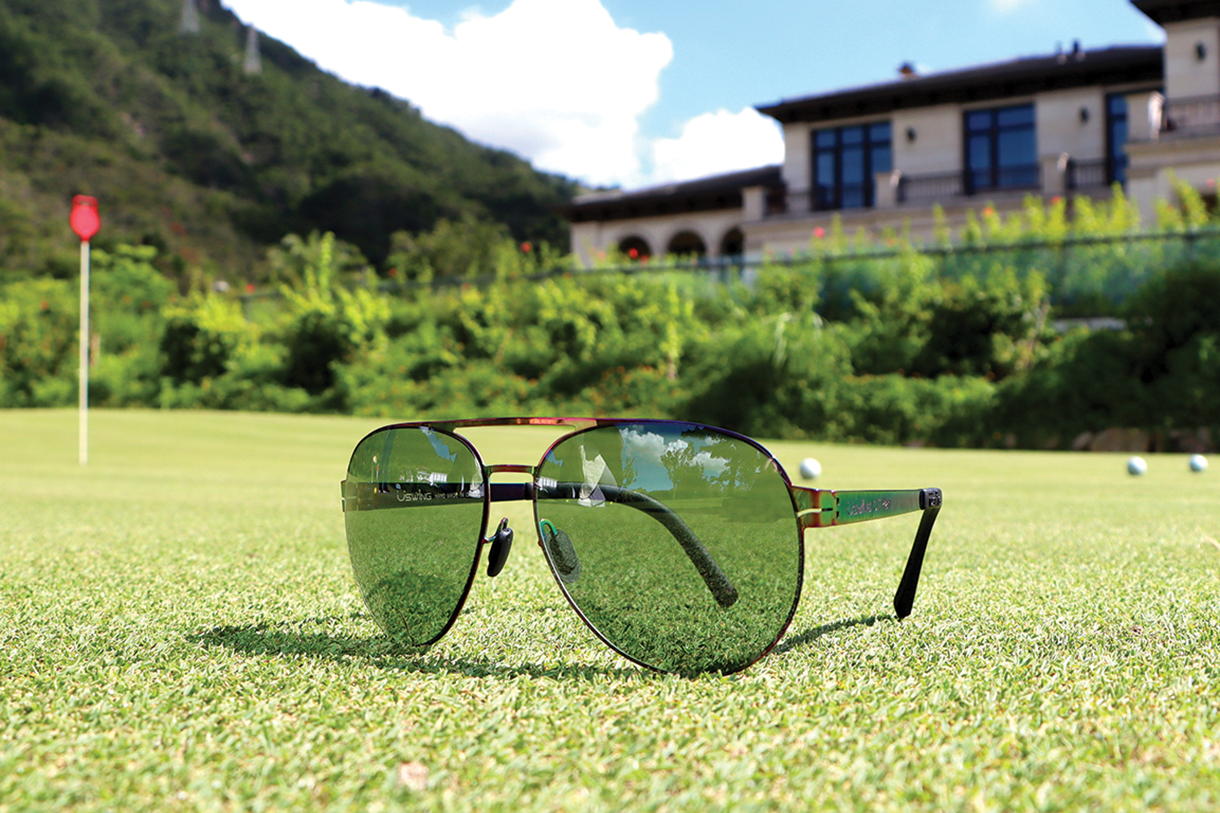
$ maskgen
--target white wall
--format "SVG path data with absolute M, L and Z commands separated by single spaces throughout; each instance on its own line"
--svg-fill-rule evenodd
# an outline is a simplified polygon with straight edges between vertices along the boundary
M 1167 24 L 1163 27 L 1166 33 L 1165 56 L 1165 84 L 1166 96 L 1170 101 L 1198 96 L 1220 96 L 1220 18 L 1205 18 Z M 1204 60 L 1200 61 L 1197 56 L 1196 45 L 1201 43 L 1205 50 Z
M 1095 87 L 1051 92 L 1038 95 L 1035 101 L 1036 136 L 1039 156 L 1057 156 L 1064 152 L 1076 160 L 1097 160 L 1105 157 L 1105 94 L 1101 88 Z M 1081 122 L 1081 109 L 1088 110 L 1088 122 Z
M 1149 141 L 1158 139 L 1160 135 L 1164 97 L 1159 91 L 1140 91 L 1127 94 L 1128 128 L 1128 143 Z
M 967 107 L 952 104 L 895 112 L 892 117 L 894 145 L 894 168 L 908 175 L 946 174 L 963 171 L 963 116 L 966 109 L 983 109 L 1029 103 L 1030 99 L 1015 98 Z M 1050 159 L 1065 153 L 1076 160 L 1098 160 L 1105 157 L 1105 93 L 1102 88 L 1093 87 L 1043 93 L 1032 99 L 1035 109 L 1035 127 L 1038 156 Z M 1081 108 L 1088 110 L 1088 120 L 1081 122 Z M 907 139 L 908 128 L 916 133 L 913 141 Z
M 812 175 L 811 160 L 811 133 L 813 128 L 807 121 L 784 125 L 785 158 L 781 174 L 790 195 L 807 193 L 811 186 Z
M 962 108 L 955 104 L 893 112 L 892 128 L 894 168 L 906 174 L 922 175 L 956 172 L 962 168 Z M 915 131 L 915 141 L 908 141 L 906 132 L 909 127 Z

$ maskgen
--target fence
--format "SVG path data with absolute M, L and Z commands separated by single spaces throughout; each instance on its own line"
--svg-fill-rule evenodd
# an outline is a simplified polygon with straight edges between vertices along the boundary
M 811 285 L 816 285 L 823 313 L 833 319 L 851 307 L 851 291 L 873 294 L 893 276 L 894 264 L 921 260 L 930 264 L 928 273 L 941 279 L 983 278 L 996 271 L 1010 271 L 1020 277 L 1037 272 L 1047 281 L 1049 299 L 1060 317 L 1093 317 L 1113 315 L 1125 300 L 1160 269 L 1190 261 L 1210 261 L 1220 265 L 1220 228 L 1202 228 L 1194 230 L 1077 237 L 1061 240 L 1030 240 L 1011 243 L 962 244 L 856 250 L 833 253 L 806 252 L 789 256 L 752 256 L 671 258 L 585 268 L 565 264 L 534 273 L 510 277 L 482 276 L 477 277 L 441 276 L 427 282 L 382 280 L 377 285 L 384 294 L 402 294 L 470 285 L 484 287 L 506 279 L 524 282 L 536 282 L 565 276 L 586 277 L 617 275 L 628 277 L 697 276 L 701 285 L 751 283 L 761 269 L 789 269 L 794 273 L 809 275 Z M 248 315 L 255 304 L 279 297 L 274 291 L 242 294 L 243 308 Z

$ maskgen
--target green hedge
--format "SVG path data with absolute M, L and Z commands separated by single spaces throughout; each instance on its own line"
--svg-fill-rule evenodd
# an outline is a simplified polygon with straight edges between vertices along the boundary
M 1029 208 L 1017 224 L 982 220 L 950 251 L 918 251 L 906 244 L 884 253 L 832 233 L 839 262 L 817 244 L 803 262 L 711 271 L 689 268 L 574 271 L 491 230 L 483 236 L 491 248 L 454 255 L 491 273 L 479 283 L 414 285 L 377 276 L 353 249 L 325 235 L 289 239 L 271 255 L 282 285 L 263 298 L 199 289 L 181 295 L 156 269 L 156 250 L 142 246 L 95 253 L 94 324 L 102 345 L 91 380 L 91 402 L 97 405 L 348 412 L 398 418 L 554 413 L 665 416 L 702 420 L 763 436 L 958 446 L 1068 447 L 1081 433 L 1134 426 L 1160 438 L 1217 426 L 1220 409 L 1220 253 L 1205 224 L 1183 220 L 1156 241 L 1139 234 L 1104 243 L 1126 204 L 1118 200 L 1105 218 L 1093 212 L 1096 239 L 1055 249 L 1099 258 L 1094 300 L 1125 321 L 1125 330 L 1056 332 L 1049 326 L 1083 300 L 1066 301 L 1063 277 L 1018 246 L 1065 231 L 1061 204 Z M 5 286 L 0 304 L 0 406 L 67 405 L 76 400 L 76 291 L 69 280 L 26 279 Z M 471 228 L 445 223 L 437 239 L 401 244 L 402 276 L 418 280 L 440 275 L 430 264 Z M 1132 265 L 1132 245 L 1173 262 L 1152 268 Z

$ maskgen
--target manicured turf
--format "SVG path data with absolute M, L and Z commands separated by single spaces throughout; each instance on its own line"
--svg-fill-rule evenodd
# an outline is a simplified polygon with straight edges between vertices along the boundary
M 1220 472 L 1191 474 L 1184 456 L 1149 455 L 1145 478 L 1127 476 L 1122 455 L 973 452 L 768 443 L 791 473 L 807 455 L 822 461 L 824 488 L 944 488 L 945 498 L 912 617 L 896 622 L 890 606 L 918 517 L 807 532 L 807 571 L 802 607 L 779 650 L 739 676 L 687 679 L 644 671 L 608 651 L 580 624 L 550 579 L 526 515 L 513 515 L 518 541 L 501 577 L 479 576 L 466 610 L 446 639 L 421 657 L 390 644 L 366 616 L 347 564 L 338 486 L 351 448 L 375 420 L 220 413 L 94 412 L 89 468 L 76 465 L 75 412 L 0 412 L 0 810 L 344 809 L 361 810 L 750 809 L 921 810 L 1214 810 L 1220 806 Z M 476 440 L 490 462 L 536 462 L 542 441 L 485 430 Z

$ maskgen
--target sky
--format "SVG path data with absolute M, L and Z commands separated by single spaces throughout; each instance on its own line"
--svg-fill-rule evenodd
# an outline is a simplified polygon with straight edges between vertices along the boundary
M 1163 43 L 1163 31 L 1124 0 L 943 0 L 920 3 L 887 0 L 505 0 L 222 0 L 241 20 L 286 43 L 325 70 L 355 84 L 381 88 L 414 104 L 427 119 L 456 128 L 472 140 L 516 153 L 541 170 L 562 174 L 592 187 L 612 186 L 633 189 L 781 162 L 784 148 L 778 123 L 754 110 L 756 105 L 895 79 L 904 61 L 927 73 L 1056 52 L 1078 40 L 1084 48 Z

